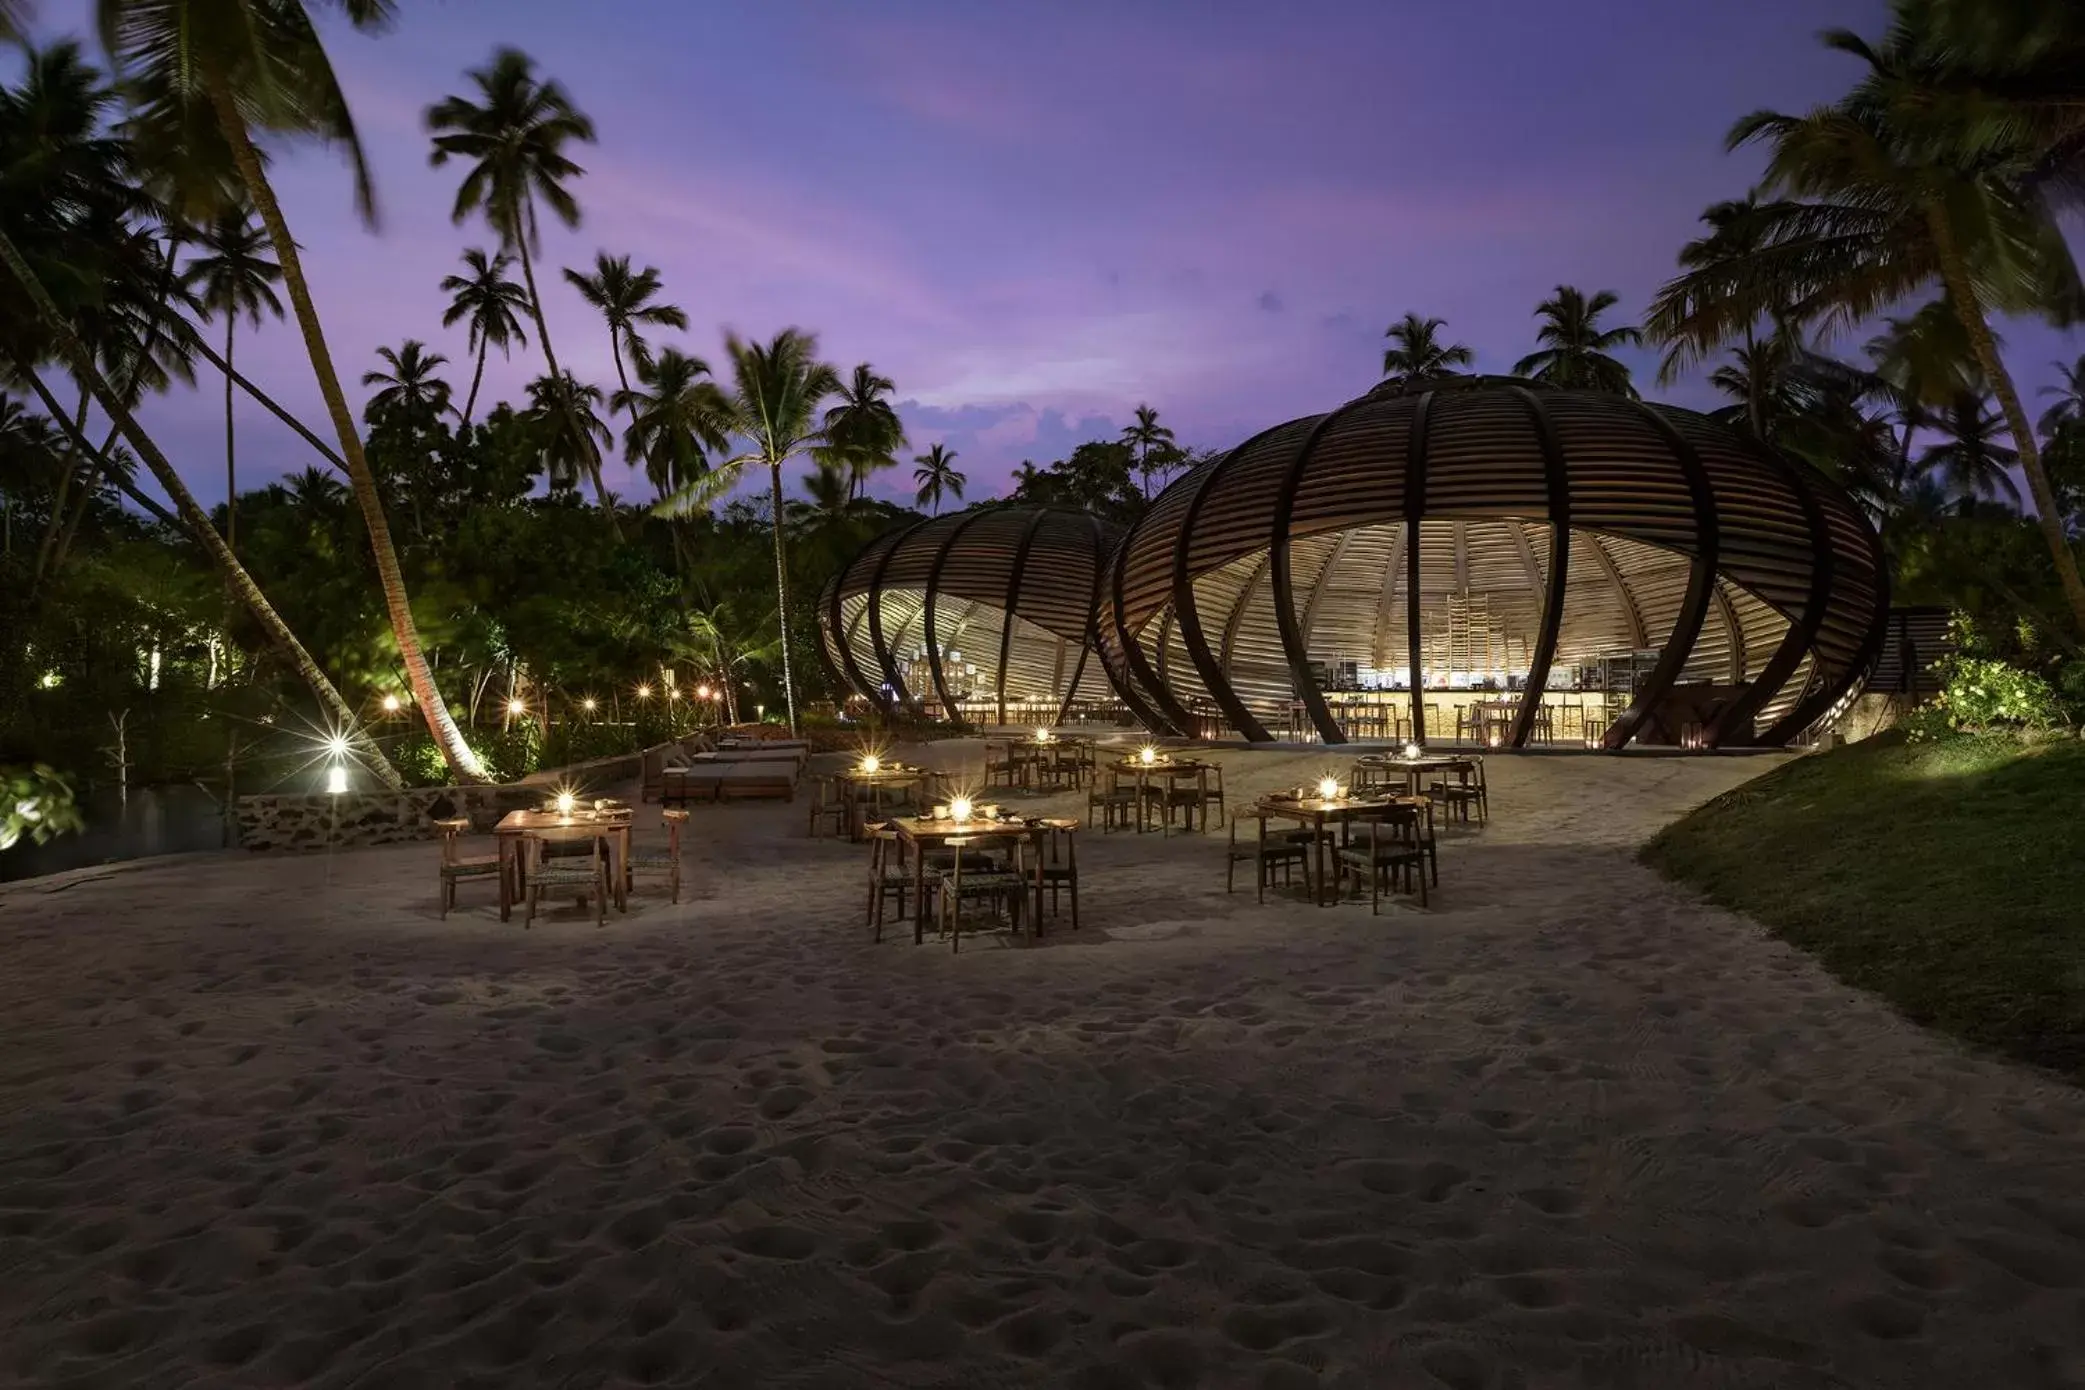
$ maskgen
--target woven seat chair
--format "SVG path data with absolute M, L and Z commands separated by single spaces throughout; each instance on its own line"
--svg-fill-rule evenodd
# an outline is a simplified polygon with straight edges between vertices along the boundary
M 1223 825 L 1226 805 L 1222 764 L 1212 764 L 1207 779 L 1203 784 L 1201 811 L 1204 831 L 1208 828 L 1209 808 L 1214 807 L 1219 828 Z
M 682 882 L 683 829 L 689 818 L 687 810 L 669 809 L 661 812 L 667 835 L 667 843 L 663 852 L 633 852 L 627 862 L 627 872 L 632 879 L 641 876 L 664 877 L 669 883 L 670 903 L 677 904 Z
M 969 841 L 953 837 L 945 843 L 960 856 L 955 866 L 938 874 L 939 919 L 942 930 L 951 937 L 952 952 L 959 952 L 962 927 L 962 901 L 977 900 L 1005 907 L 1015 932 L 1020 930 L 1029 888 L 1029 879 L 1015 868 L 971 867 L 970 857 L 964 853 Z
M 1104 832 L 1120 828 L 1125 829 L 1134 828 L 1138 806 L 1138 792 L 1134 779 L 1110 772 L 1104 782 L 1097 778 L 1088 786 L 1088 820 L 1098 818 Z
M 1049 896 L 1048 913 L 1057 916 L 1060 893 L 1069 892 L 1070 920 L 1073 931 L 1079 928 L 1078 901 L 1078 869 L 1076 853 L 1077 822 L 1066 820 L 1043 821 L 1044 833 L 1037 851 L 1043 857 L 1040 868 L 1041 886 L 1037 890 L 1038 929 L 1043 908 L 1040 898 L 1045 891 Z
M 440 837 L 440 865 L 439 896 L 441 916 L 445 919 L 449 910 L 455 906 L 458 883 L 467 880 L 496 880 L 501 870 L 501 861 L 497 854 L 486 856 L 464 856 L 461 851 L 461 835 L 470 829 L 470 822 L 463 817 L 435 820 L 434 825 Z
M 1488 822 L 1488 791 L 1485 779 L 1484 760 L 1478 756 L 1459 760 L 1444 769 L 1428 789 L 1429 797 L 1465 823 L 1469 821 L 1473 810 L 1479 823 Z
M 1399 876 L 1407 893 L 1416 891 L 1421 907 L 1428 905 L 1426 849 L 1419 835 L 1420 814 L 1417 808 L 1400 807 L 1397 812 L 1356 825 L 1357 835 L 1338 850 L 1335 860 L 1336 884 L 1353 877 L 1357 887 L 1364 876 L 1370 885 L 1372 915 L 1379 914 L 1382 890 Z
M 816 837 L 821 833 L 821 821 L 830 821 L 825 833 L 837 835 L 843 832 L 847 823 L 847 805 L 838 790 L 838 779 L 828 774 L 815 774 L 810 779 L 810 788 L 807 796 L 808 810 L 807 836 Z
M 898 915 L 903 918 L 913 887 L 913 876 L 907 860 L 904 840 L 886 824 L 878 823 L 865 827 L 865 837 L 869 844 L 869 868 L 866 918 L 873 931 L 873 941 L 881 942 L 886 902 L 895 897 Z M 923 879 L 923 891 L 933 886 L 936 879 L 930 876 Z
M 1284 885 L 1292 883 L 1295 869 L 1302 868 L 1305 885 L 1309 886 L 1312 843 L 1310 832 L 1306 830 L 1299 840 L 1293 834 L 1270 830 L 1270 819 L 1264 811 L 1253 805 L 1239 805 L 1231 808 L 1226 863 L 1226 892 L 1235 892 L 1235 868 L 1242 862 L 1254 862 L 1258 901 L 1264 902 L 1266 891 L 1277 869 L 1282 873 Z M 1250 826 L 1250 838 L 1240 843 L 1240 829 Z
M 527 872 L 528 902 L 523 925 L 530 926 L 544 895 L 571 892 L 583 901 L 590 896 L 594 904 L 597 926 L 605 925 L 605 913 L 610 890 L 607 861 L 598 838 L 583 842 L 589 847 L 583 860 L 577 856 L 559 859 L 544 857 L 542 841 L 530 841 L 531 852 L 536 861 Z

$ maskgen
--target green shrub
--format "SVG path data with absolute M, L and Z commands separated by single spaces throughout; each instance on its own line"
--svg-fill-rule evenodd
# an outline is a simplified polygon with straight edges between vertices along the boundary
M 0 766 L 0 852 L 10 848 L 25 836 L 37 844 L 44 843 L 60 834 L 79 831 L 84 825 L 68 782 L 46 764 L 26 766 Z
M 1944 662 L 1945 686 L 1935 702 L 1956 730 L 1985 732 L 2006 730 L 2039 731 L 2062 725 L 2065 713 L 2054 689 L 2044 677 L 1997 659 L 1957 655 Z

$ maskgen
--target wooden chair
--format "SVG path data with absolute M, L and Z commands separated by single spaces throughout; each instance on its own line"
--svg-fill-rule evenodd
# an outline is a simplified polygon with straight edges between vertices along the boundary
M 628 860 L 627 873 L 632 880 L 641 875 L 664 877 L 668 880 L 671 903 L 677 904 L 682 882 L 683 829 L 689 818 L 687 810 L 669 809 L 661 812 L 667 835 L 667 844 L 664 853 L 633 853 Z
M 1214 806 L 1219 828 L 1224 824 L 1225 798 L 1223 768 L 1220 763 L 1211 763 L 1208 777 L 1202 784 L 1202 820 L 1206 832 L 1210 806 Z
M 865 834 L 870 846 L 868 894 L 866 918 L 873 931 L 873 940 L 880 943 L 886 902 L 894 896 L 900 919 L 904 916 L 914 884 L 903 839 L 884 823 L 867 827 Z M 930 877 L 922 881 L 930 886 L 935 880 Z
M 812 777 L 808 797 L 807 836 L 815 838 L 821 833 L 821 822 L 829 821 L 830 825 L 826 832 L 835 835 L 843 833 L 847 826 L 847 806 L 839 791 L 838 779 L 831 775 L 817 774 Z
M 967 837 L 953 837 L 944 843 L 955 853 L 953 866 L 937 874 L 941 930 L 951 936 L 952 952 L 959 952 L 962 926 L 962 902 L 966 899 L 984 901 L 996 907 L 1004 904 L 1016 934 L 1020 929 L 1029 883 L 1028 878 L 1017 870 L 989 866 L 991 861 L 980 862 L 973 856 L 974 867 L 965 869 L 964 850 L 973 843 Z
M 1354 826 L 1367 834 L 1357 835 L 1339 849 L 1335 858 L 1336 886 L 1351 877 L 1358 883 L 1364 875 L 1370 884 L 1372 916 L 1379 914 L 1382 890 L 1396 876 L 1401 876 L 1406 893 L 1416 890 L 1422 908 L 1428 904 L 1426 850 L 1419 837 L 1419 812 L 1417 807 L 1400 807 L 1396 811 Z
M 1043 857 L 1040 868 L 1041 885 L 1037 890 L 1037 920 L 1039 929 L 1042 912 L 1041 893 L 1049 892 L 1049 915 L 1057 915 L 1060 892 L 1069 892 L 1071 929 L 1078 930 L 1078 869 L 1076 855 L 1077 821 L 1047 820 L 1042 823 L 1045 832 L 1035 851 Z
M 461 835 L 470 829 L 470 822 L 465 818 L 437 819 L 434 825 L 440 837 L 440 866 L 439 895 L 441 916 L 445 919 L 448 911 L 455 906 L 458 883 L 464 880 L 489 879 L 496 880 L 501 870 L 500 857 L 496 854 L 485 856 L 464 856 L 461 851 Z
M 1226 892 L 1235 892 L 1235 867 L 1243 861 L 1256 864 L 1256 889 L 1258 901 L 1264 902 L 1266 890 L 1276 869 L 1282 870 L 1284 886 L 1293 883 L 1293 870 L 1298 867 L 1302 868 L 1305 885 L 1309 887 L 1312 844 L 1308 830 L 1302 840 L 1279 832 L 1270 833 L 1270 819 L 1266 812 L 1256 806 L 1241 805 L 1231 808 L 1226 870 Z M 1252 838 L 1241 846 L 1239 836 L 1240 826 L 1249 823 L 1253 827 Z
M 1170 829 L 1176 812 L 1180 815 L 1183 831 L 1195 831 L 1198 816 L 1206 830 L 1206 782 L 1203 773 L 1198 769 L 1193 772 L 1176 772 L 1158 779 L 1152 790 L 1159 794 L 1162 826 Z
M 1098 819 L 1104 832 L 1134 827 L 1138 810 L 1137 784 L 1134 777 L 1109 770 L 1104 783 L 1098 777 L 1088 785 L 1088 820 Z
M 528 840 L 528 852 L 534 861 L 527 870 L 528 902 L 523 925 L 531 926 L 539 904 L 546 893 L 573 892 L 583 903 L 588 895 L 594 900 L 597 926 L 603 926 L 609 893 L 608 868 L 601 837 L 595 836 L 581 842 L 587 847 L 583 856 L 573 856 L 554 859 L 544 854 L 545 842 L 535 839 Z
M 1440 803 L 1464 822 L 1469 822 L 1473 808 L 1478 822 L 1483 823 L 1488 820 L 1488 795 L 1482 758 L 1473 757 L 1459 760 L 1447 766 L 1429 788 L 1428 794 L 1431 799 Z

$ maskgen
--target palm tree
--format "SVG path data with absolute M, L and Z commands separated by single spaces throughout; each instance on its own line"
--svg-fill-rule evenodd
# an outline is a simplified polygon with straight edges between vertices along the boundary
M 797 726 L 787 584 L 783 467 L 791 458 L 829 445 L 818 422 L 822 403 L 843 389 L 836 370 L 818 359 L 816 336 L 793 328 L 783 330 L 768 344 L 745 342 L 728 333 L 725 346 L 733 367 L 734 387 L 729 399 L 728 433 L 748 440 L 751 449 L 720 464 L 655 505 L 661 515 L 683 515 L 726 493 L 748 468 L 765 464 L 770 474 L 770 523 L 774 540 L 778 615 L 785 697 L 792 732 Z
M 266 315 L 280 320 L 284 310 L 272 287 L 283 279 L 281 267 L 268 257 L 265 232 L 255 226 L 249 209 L 235 208 L 223 211 L 198 238 L 203 253 L 189 260 L 187 271 L 206 316 L 224 318 L 224 407 L 227 495 L 226 545 L 236 555 L 237 488 L 236 484 L 233 368 L 236 326 L 242 315 L 258 328 Z
M 2057 398 L 2055 403 L 2040 418 L 2039 427 L 2044 437 L 2053 435 L 2063 428 L 2085 418 L 2085 356 L 2080 356 L 2075 362 L 2067 365 L 2060 361 L 2053 364 L 2061 378 L 2061 385 L 2044 387 L 2040 394 Z
M 568 375 L 561 381 L 542 375 L 526 385 L 530 406 L 526 413 L 551 488 L 572 488 L 591 474 L 598 483 L 598 461 L 602 446 L 611 440 L 611 431 L 598 412 L 605 400 L 600 388 L 583 383 Z M 613 506 L 605 490 L 597 493 L 603 509 Z
M 370 469 L 303 270 L 301 256 L 254 140 L 255 129 L 276 137 L 313 139 L 339 147 L 350 159 L 358 209 L 366 222 L 374 223 L 374 190 L 351 115 L 305 0 L 98 0 L 99 29 L 138 102 L 131 126 L 139 146 L 167 161 L 159 170 L 185 212 L 220 213 L 236 192 L 255 209 L 266 228 L 365 523 L 394 635 L 417 705 L 450 767 L 460 778 L 479 778 L 483 768 L 454 723 L 424 654 L 375 478 Z M 357 30 L 379 31 L 394 14 L 392 0 L 328 0 L 323 7 L 341 14 Z
M 2033 147 L 1979 145 L 1977 133 L 1957 126 L 1951 150 L 1935 122 L 1947 104 L 1930 102 L 1909 36 L 1900 28 L 1880 50 L 1841 30 L 1827 35 L 1829 45 L 1862 58 L 1869 73 L 1852 95 L 1802 118 L 1764 111 L 1741 120 L 1730 135 L 1732 147 L 1760 141 L 1770 147 L 1769 185 L 1802 200 L 1765 208 L 1751 253 L 1686 271 L 1662 290 L 1652 326 L 1683 356 L 1705 354 L 1780 306 L 1826 332 L 1858 322 L 1939 282 L 1966 332 L 1983 379 L 1996 394 L 2075 624 L 2085 632 L 2085 591 L 2024 405 L 1988 323 L 1990 312 L 2036 312 L 2068 320 L 2085 300 L 2075 266 L 2045 200 L 2021 184 L 2045 152 Z
M 1384 353 L 1382 374 L 1386 380 L 1402 383 L 1422 382 L 1453 374 L 1451 368 L 1470 366 L 1475 359 L 1472 350 L 1464 344 L 1444 345 L 1438 337 L 1446 322 L 1439 318 L 1425 318 L 1409 312 L 1385 332 L 1394 345 Z
M 1133 423 L 1121 431 L 1121 439 L 1134 450 L 1145 496 L 1151 496 L 1151 457 L 1154 449 L 1172 449 L 1174 442 L 1173 430 L 1159 423 L 1157 411 L 1147 404 L 1139 404 L 1135 409 Z M 961 493 L 959 487 L 955 493 L 960 499 Z
M 365 419 L 386 411 L 401 409 L 421 417 L 439 416 L 452 410 L 451 386 L 434 373 L 449 360 L 443 354 L 426 352 L 424 342 L 408 339 L 397 349 L 379 348 L 376 355 L 391 369 L 387 372 L 375 370 L 365 373 L 361 380 L 362 385 L 380 387 L 365 404 Z
M 506 358 L 514 343 L 527 346 L 517 312 L 529 312 L 530 302 L 526 289 L 505 277 L 505 271 L 512 258 L 503 252 L 489 254 L 480 248 L 469 248 L 462 255 L 469 274 L 446 276 L 439 287 L 452 298 L 443 318 L 444 327 L 452 327 L 459 321 L 468 321 L 468 346 L 475 356 L 474 372 L 461 420 L 467 426 L 473 417 L 489 347 L 498 346 Z
M 127 250 L 138 243 L 127 226 L 139 203 L 130 148 L 107 135 L 103 123 L 113 94 L 79 59 L 75 45 L 30 54 L 23 90 L 0 89 L 0 184 L 10 191 L 0 203 L 0 349 L 78 454 L 90 454 L 92 448 L 37 371 L 37 363 L 55 356 L 137 453 L 172 502 L 180 525 L 194 537 L 274 649 L 305 683 L 388 787 L 403 784 L 332 684 L 228 548 L 175 469 L 132 414 L 127 394 L 113 389 L 77 327 L 104 290 L 124 281 Z M 71 119 L 50 120 L 36 89 L 53 84 L 66 90 Z M 174 520 L 144 494 L 131 490 L 132 500 L 165 520 Z M 71 303 L 62 308 L 48 285 L 55 282 Z M 148 276 L 154 286 L 168 283 L 163 272 Z M 110 470 L 120 488 L 125 482 L 120 470 Z
M 1594 390 L 1636 399 L 1629 368 L 1610 354 L 1617 348 L 1642 346 L 1643 332 L 1632 325 L 1603 330 L 1597 323 L 1601 315 L 1620 301 L 1615 292 L 1603 290 L 1589 297 L 1576 287 L 1559 284 L 1554 296 L 1538 306 L 1536 316 L 1543 321 L 1536 338 L 1541 348 L 1516 362 L 1513 373 L 1557 386 Z
M 916 468 L 914 476 L 917 486 L 916 502 L 924 507 L 931 504 L 934 516 L 938 514 L 944 495 L 952 495 L 958 500 L 962 500 L 967 477 L 953 467 L 957 454 L 938 442 L 930 446 L 927 454 L 915 457 Z
M 1964 390 L 1933 416 L 1931 423 L 1942 439 L 1924 450 L 1919 459 L 1920 470 L 1937 478 L 1954 494 L 1963 498 L 1993 499 L 2018 509 L 2021 497 L 2009 471 L 2018 461 L 2018 452 L 1999 441 L 2006 424 L 2002 414 L 1992 409 L 1988 394 Z
M 585 301 L 604 317 L 611 335 L 611 350 L 622 394 L 628 394 L 631 385 L 624 363 L 625 351 L 640 369 L 649 358 L 649 347 L 639 330 L 641 326 L 670 327 L 684 331 L 688 326 L 687 314 L 676 305 L 652 303 L 662 289 L 660 272 L 651 265 L 633 273 L 630 256 L 615 257 L 597 252 L 595 271 L 591 276 L 566 267 L 562 274 L 578 290 Z
M 669 347 L 637 364 L 639 387 L 618 392 L 610 407 L 626 412 L 631 420 L 624 433 L 625 456 L 633 465 L 641 463 L 659 498 L 671 497 L 707 472 L 709 452 L 728 448 L 731 403 L 710 377 L 710 366 L 703 360 Z
M 500 249 L 519 254 L 530 309 L 553 383 L 572 380 L 556 360 L 533 267 L 533 252 L 539 248 L 538 201 L 569 228 L 580 225 L 581 209 L 566 184 L 585 172 L 563 152 L 572 142 L 593 143 L 596 135 L 591 121 L 574 106 L 559 82 L 537 78 L 533 60 L 517 49 L 501 47 L 488 67 L 467 74 L 477 87 L 479 100 L 454 95 L 427 109 L 425 120 L 434 140 L 430 163 L 438 168 L 453 157 L 470 161 L 451 212 L 457 225 L 480 212 L 499 239 Z M 603 511 L 614 525 L 597 454 L 590 446 L 585 465 Z M 575 418 L 569 432 L 574 440 L 590 441 L 591 431 Z M 565 404 L 577 416 L 578 399 L 569 397 Z
M 844 475 L 849 498 L 863 496 L 868 478 L 877 471 L 897 465 L 895 454 L 907 444 L 903 425 L 887 397 L 896 389 L 893 380 L 876 373 L 868 362 L 857 364 L 849 381 L 841 389 L 839 402 L 825 413 L 824 432 L 830 443 L 816 453 L 820 464 L 830 464 Z

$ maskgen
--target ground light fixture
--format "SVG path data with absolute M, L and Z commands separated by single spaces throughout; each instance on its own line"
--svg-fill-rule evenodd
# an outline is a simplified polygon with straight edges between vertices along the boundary
M 326 782 L 326 792 L 331 795 L 344 794 L 348 789 L 348 776 L 346 766 L 338 761 L 329 765 Z

